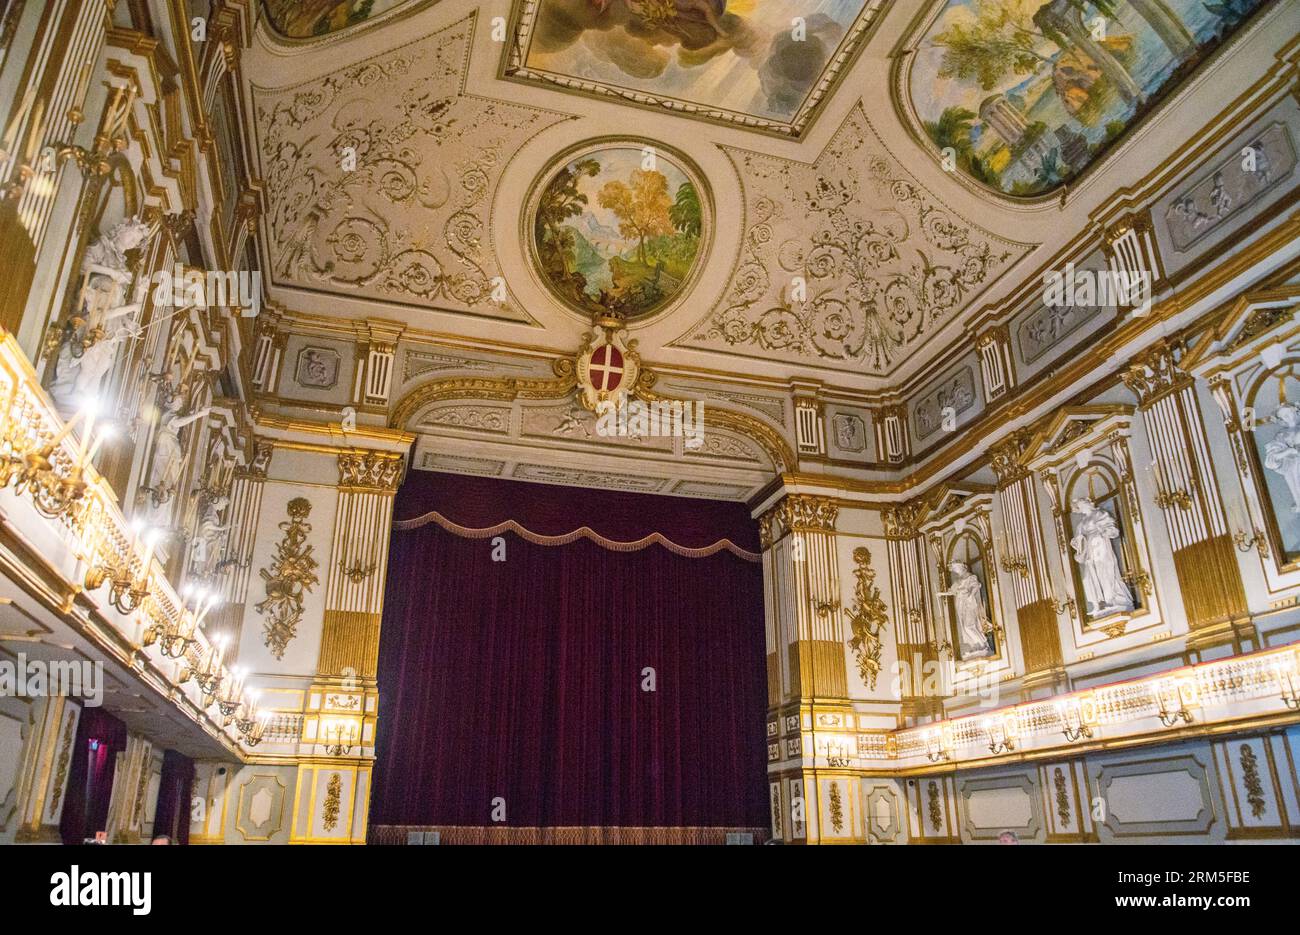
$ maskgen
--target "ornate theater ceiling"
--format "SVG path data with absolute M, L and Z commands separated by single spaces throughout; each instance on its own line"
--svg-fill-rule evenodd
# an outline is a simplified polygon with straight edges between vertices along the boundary
M 1260 4 L 1256 0 L 1115 2 L 1100 39 L 1085 0 L 586 0 L 378 0 L 294 3 L 266 0 L 266 16 L 243 70 L 263 199 L 262 263 L 278 306 L 306 316 L 354 322 L 373 318 L 484 348 L 552 356 L 571 356 L 597 313 L 624 315 L 647 363 L 683 379 L 806 380 L 865 396 L 927 390 L 944 368 L 967 367 L 976 332 L 1085 235 L 1096 237 L 1095 212 L 1179 151 L 1189 132 L 1229 98 L 1230 85 L 1201 84 L 1194 107 L 1180 89 Z

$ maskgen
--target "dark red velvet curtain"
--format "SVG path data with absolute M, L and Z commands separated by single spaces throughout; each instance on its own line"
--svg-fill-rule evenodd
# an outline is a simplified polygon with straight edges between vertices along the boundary
M 124 723 L 101 708 L 87 706 L 82 711 L 73 748 L 76 752 L 69 766 L 68 782 L 60 825 L 61 838 L 65 844 L 79 844 L 106 827 L 117 754 L 125 749 L 128 729 Z
M 191 759 L 173 750 L 165 750 L 163 759 L 153 832 L 154 836 L 167 835 L 180 844 L 188 844 L 190 805 L 195 768 Z
M 684 558 L 656 544 L 637 552 L 612 551 L 584 539 L 562 546 L 538 546 L 507 532 L 505 562 L 492 561 L 492 540 L 463 538 L 431 524 L 393 532 L 379 661 L 380 710 L 370 825 L 491 826 L 494 799 L 504 802 L 506 825 L 530 827 L 763 827 L 766 823 L 764 718 L 766 714 L 761 566 L 724 551 L 705 558 Z M 633 540 L 656 530 L 679 544 L 698 548 L 727 537 L 746 550 L 758 551 L 756 530 L 743 505 L 572 489 L 414 471 L 398 495 L 396 517 L 405 520 L 435 509 L 460 525 L 481 528 L 512 518 L 531 531 L 553 535 L 586 525 L 610 539 Z M 643 691 L 645 679 L 653 678 L 656 691 Z

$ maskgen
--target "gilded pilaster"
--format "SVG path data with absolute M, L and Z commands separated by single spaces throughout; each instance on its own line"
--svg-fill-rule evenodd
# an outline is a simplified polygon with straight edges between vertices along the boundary
M 1179 366 L 1185 348 L 1179 343 L 1161 341 L 1131 363 L 1122 380 L 1138 398 L 1153 458 L 1157 488 L 1156 502 L 1163 512 L 1174 552 L 1173 557 L 1191 635 L 1188 645 L 1197 651 L 1228 644 L 1239 652 L 1252 646 L 1255 640 L 1235 550 L 1209 454 L 1207 438 L 1198 407 L 1193 377 Z
M 66 794 L 71 758 L 78 752 L 73 749 L 81 708 L 63 696 L 54 695 L 38 699 L 32 704 L 15 788 L 17 792 L 14 821 L 14 843 L 60 843 L 59 826 Z

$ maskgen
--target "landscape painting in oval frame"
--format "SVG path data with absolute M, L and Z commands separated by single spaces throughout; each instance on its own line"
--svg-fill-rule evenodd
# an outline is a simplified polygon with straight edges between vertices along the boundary
M 619 315 L 631 321 L 660 311 L 685 295 L 699 272 L 711 231 L 712 200 L 699 172 L 684 156 L 658 144 L 622 140 L 589 142 L 565 154 L 539 177 L 526 209 L 525 219 L 533 262 L 544 285 L 567 307 L 584 315 Z
M 913 109 L 932 144 L 955 161 L 957 169 L 984 186 L 1007 195 L 1025 197 L 1046 195 L 1079 175 L 1131 126 L 1195 69 L 1268 0 L 948 0 L 920 38 L 910 67 L 908 91 Z

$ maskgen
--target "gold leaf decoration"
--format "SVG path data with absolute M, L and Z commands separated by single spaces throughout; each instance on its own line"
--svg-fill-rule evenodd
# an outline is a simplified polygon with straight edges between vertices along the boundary
M 327 786 L 327 793 L 324 805 L 324 817 L 323 826 L 326 831 L 332 831 L 337 827 L 340 808 L 341 790 L 341 781 L 339 773 L 332 773 Z
M 1057 809 L 1063 827 L 1070 825 L 1070 807 L 1065 776 L 1062 769 L 1058 767 L 1054 772 L 1054 781 Z
M 1258 769 L 1258 761 L 1251 747 L 1243 742 L 1239 749 L 1240 764 L 1243 771 L 1243 779 L 1247 794 L 1247 800 L 1251 808 L 1252 815 L 1256 818 L 1261 817 L 1266 810 L 1266 801 Z
M 842 801 L 838 783 L 832 782 L 830 786 L 829 807 L 832 826 L 836 833 L 841 833 L 843 829 L 843 818 Z
M 257 612 L 267 618 L 264 627 L 264 642 L 276 659 L 282 659 L 289 643 L 294 637 L 303 612 L 303 597 L 319 582 L 315 573 L 318 563 L 312 554 L 313 547 L 305 543 L 312 526 L 305 521 L 311 510 L 310 502 L 300 497 L 290 501 L 287 508 L 289 519 L 278 524 L 285 536 L 277 546 L 270 566 L 259 571 L 264 583 L 266 598 L 254 606 Z
M 864 547 L 858 547 L 852 552 L 855 565 L 854 575 L 856 580 L 853 606 L 849 612 L 849 621 L 853 635 L 847 643 L 856 656 L 862 681 L 871 689 L 875 690 L 881 666 L 880 660 L 882 645 L 880 636 L 887 622 L 887 612 L 879 589 L 874 583 L 876 574 L 870 563 L 871 558 L 869 550 Z

